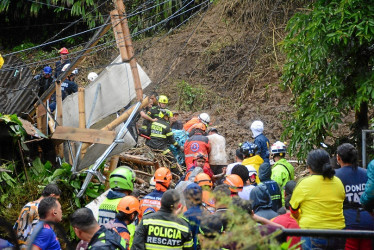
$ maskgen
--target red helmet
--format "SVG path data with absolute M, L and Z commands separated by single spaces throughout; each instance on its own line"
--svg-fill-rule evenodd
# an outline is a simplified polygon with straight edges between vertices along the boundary
M 229 185 L 229 188 L 231 192 L 236 193 L 241 192 L 243 189 L 243 185 L 244 187 L 243 180 L 239 177 L 241 176 L 234 174 L 230 174 L 232 175 L 228 175 L 223 183 Z
M 69 54 L 69 52 L 67 48 L 64 47 L 60 49 L 59 52 L 61 54 L 66 54 L 64 55 Z

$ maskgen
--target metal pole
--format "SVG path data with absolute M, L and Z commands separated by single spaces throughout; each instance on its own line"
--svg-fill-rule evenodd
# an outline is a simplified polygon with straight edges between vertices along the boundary
M 327 230 L 319 229 L 282 229 L 284 235 L 287 236 L 296 236 L 317 237 L 327 237 L 348 238 L 374 238 L 374 231 L 364 230 L 331 230 L 325 229 Z
M 366 168 L 366 131 L 364 130 L 362 130 L 362 167 L 365 168 Z
M 98 174 L 96 171 L 97 169 L 100 165 L 108 156 L 111 152 L 117 145 L 119 143 L 121 143 L 121 138 L 125 136 L 128 131 L 127 127 L 130 123 L 137 112 L 142 102 L 138 102 L 135 107 L 129 118 L 128 118 L 126 122 L 117 135 L 114 141 L 106 150 L 95 162 L 92 167 L 92 168 L 87 171 L 87 175 L 81 189 L 77 195 L 77 197 L 81 197 L 84 193 L 94 174 L 95 175 L 96 175 L 100 178 L 104 178 L 104 182 L 106 180 L 105 179 L 101 174 L 97 175 Z

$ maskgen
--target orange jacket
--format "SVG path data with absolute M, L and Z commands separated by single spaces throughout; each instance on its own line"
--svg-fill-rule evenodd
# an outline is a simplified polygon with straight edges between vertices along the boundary
M 186 165 L 187 166 L 188 166 L 193 163 L 193 159 L 194 160 L 197 153 L 202 153 L 205 157 L 207 162 L 210 162 L 209 161 L 208 157 L 211 150 L 211 148 L 208 137 L 205 136 L 201 134 L 195 134 L 187 140 L 184 146 L 185 161 Z

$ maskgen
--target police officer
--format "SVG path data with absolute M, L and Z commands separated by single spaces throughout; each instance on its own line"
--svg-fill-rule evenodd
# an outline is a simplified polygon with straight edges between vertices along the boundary
M 176 215 L 180 204 L 180 194 L 175 190 L 168 190 L 163 194 L 161 201 L 161 207 L 158 212 L 145 215 L 138 227 L 136 231 L 133 244 L 131 249 L 139 250 L 140 249 L 193 249 L 193 241 L 191 231 L 188 223 L 186 219 L 180 218 Z
M 111 230 L 106 229 L 104 226 L 100 226 L 95 219 L 93 214 L 91 210 L 87 208 L 80 208 L 74 212 L 70 218 L 70 222 L 78 238 L 84 241 L 89 242 L 87 249 L 91 250 L 114 249 L 126 250 L 126 241 L 118 234 Z
M 170 127 L 169 121 L 169 117 L 173 116 L 172 115 L 171 111 L 162 108 L 159 114 L 159 118 L 156 122 L 152 122 L 152 126 L 151 124 L 150 129 L 149 136 L 150 134 L 150 140 L 146 141 L 146 145 L 153 149 L 159 150 L 163 150 L 163 154 L 168 154 L 171 150 L 167 148 L 169 144 L 176 146 L 179 144 L 174 140 L 173 133 Z

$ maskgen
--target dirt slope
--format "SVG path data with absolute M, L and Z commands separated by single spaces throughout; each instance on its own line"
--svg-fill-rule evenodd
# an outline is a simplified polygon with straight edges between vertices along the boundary
M 284 29 L 287 21 L 301 3 L 282 3 L 282 1 L 225 1 L 221 0 L 216 4 L 211 5 L 209 9 L 198 16 L 191 22 L 175 33 L 164 38 L 151 48 L 142 53 L 138 61 L 149 75 L 154 83 L 147 91 L 155 90 L 160 94 L 169 95 L 172 108 L 178 109 L 178 83 L 183 80 L 195 86 L 201 85 L 205 90 L 203 110 L 211 115 L 214 124 L 225 137 L 230 148 L 230 156 L 238 143 L 248 140 L 252 140 L 249 128 L 250 123 L 257 118 L 265 123 L 265 133 L 272 143 L 279 139 L 282 132 L 281 115 L 286 114 L 292 108 L 289 104 L 291 96 L 289 91 L 282 92 L 279 85 L 283 60 L 278 44 L 284 36 Z M 158 38 L 155 38 L 135 43 L 135 49 L 140 50 Z M 192 116 L 199 113 L 183 112 L 181 117 L 186 120 Z

